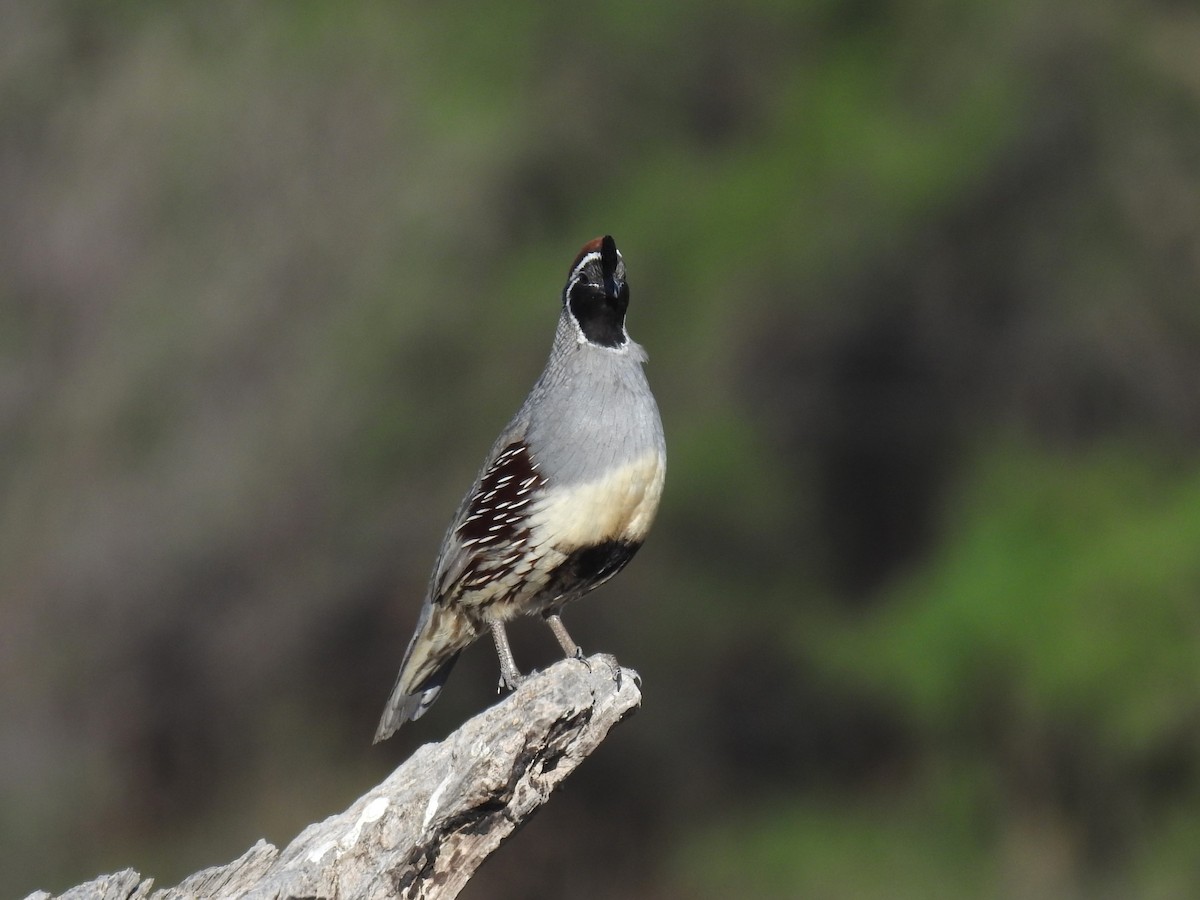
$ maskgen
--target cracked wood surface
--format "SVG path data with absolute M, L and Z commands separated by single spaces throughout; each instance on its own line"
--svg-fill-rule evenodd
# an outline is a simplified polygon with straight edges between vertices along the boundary
M 153 890 L 153 881 L 130 869 L 103 876 L 59 894 L 60 900 L 182 900 L 186 898 L 248 898 L 252 900 L 285 900 L 289 898 L 423 898 L 433 900 L 455 897 L 484 860 L 546 801 L 553 790 L 603 741 L 611 728 L 641 705 L 637 673 L 619 667 L 613 657 L 601 654 L 582 660 L 566 659 L 525 680 L 513 694 L 467 722 L 443 741 L 421 746 L 383 782 L 366 793 L 345 811 L 308 827 L 282 851 L 261 840 L 234 862 L 195 873 L 173 888 Z M 25 900 L 50 900 L 51 895 L 39 890 Z

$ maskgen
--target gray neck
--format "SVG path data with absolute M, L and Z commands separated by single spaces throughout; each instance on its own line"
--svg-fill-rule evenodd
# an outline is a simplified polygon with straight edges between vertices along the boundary
M 547 365 L 513 424 L 523 426 L 531 446 L 537 449 L 539 469 L 552 481 L 570 483 L 594 480 L 610 468 L 621 466 L 654 451 L 662 451 L 663 437 L 658 411 L 642 369 L 647 357 L 640 345 L 630 339 L 616 349 L 589 344 L 565 307 L 558 323 L 554 343 Z

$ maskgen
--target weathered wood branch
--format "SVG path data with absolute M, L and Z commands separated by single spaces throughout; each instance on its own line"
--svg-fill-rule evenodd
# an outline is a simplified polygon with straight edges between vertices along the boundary
M 172 900 L 245 897 L 254 900 L 287 900 L 291 898 L 424 898 L 430 900 L 455 897 L 484 860 L 546 801 L 553 790 L 602 742 L 612 727 L 638 707 L 641 698 L 637 673 L 621 669 L 611 656 L 597 655 L 584 660 L 564 660 L 523 682 L 511 696 L 466 723 L 442 742 L 422 746 L 394 772 L 345 811 L 307 828 L 282 851 L 262 840 L 233 863 L 197 872 L 172 889 L 153 890 L 153 881 L 130 869 L 101 877 L 60 894 L 61 900 Z M 50 893 L 36 892 L 25 900 L 50 900 Z

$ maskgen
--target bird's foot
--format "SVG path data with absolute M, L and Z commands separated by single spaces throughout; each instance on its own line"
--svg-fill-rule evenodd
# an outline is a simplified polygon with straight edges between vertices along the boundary
M 613 680 L 619 690 L 622 684 L 624 674 L 625 670 L 621 666 L 614 655 L 606 653 L 601 653 L 595 655 L 592 659 L 599 661 L 606 665 L 609 669 L 612 675 Z M 637 677 L 635 672 L 635 678 Z
M 522 675 L 514 677 L 501 674 L 497 686 L 497 694 L 501 694 L 515 691 L 519 685 L 525 681 L 530 676 Z
M 498 681 L 497 690 L 497 694 L 515 691 L 518 687 L 538 674 L 538 669 L 531 669 L 528 673 L 522 674 L 514 668 L 512 671 L 506 672 L 502 670 Z
M 494 622 L 491 627 L 500 665 L 500 676 L 497 693 L 510 692 L 515 690 L 530 675 L 522 675 L 516 665 L 503 624 L 499 622 Z

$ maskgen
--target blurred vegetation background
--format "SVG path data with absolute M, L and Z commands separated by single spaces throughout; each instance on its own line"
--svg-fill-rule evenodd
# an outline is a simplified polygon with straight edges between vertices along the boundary
M 431 715 L 379 748 L 369 741 L 413 623 L 442 529 L 492 439 L 537 375 L 549 345 L 566 268 L 584 240 L 614 233 L 630 267 L 632 335 L 646 346 L 671 448 L 667 490 L 657 529 L 627 573 L 567 614 L 585 650 L 609 650 L 644 675 L 645 706 L 471 885 L 470 898 L 1184 897 L 1200 893 L 1200 10 L 1186 2 L 979 0 L 607 3 L 580 13 L 546 3 L 0 2 L 0 666 L 0 895 L 17 896 L 132 865 L 165 884 L 267 838 L 277 843 L 352 801 L 409 753 L 494 700 L 496 663 L 489 646 L 468 652 Z M 544 666 L 557 656 L 546 630 L 531 622 L 514 637 L 523 666 Z

